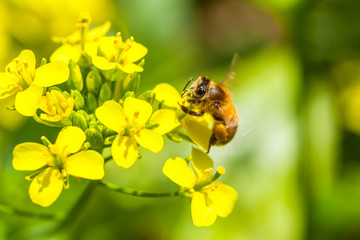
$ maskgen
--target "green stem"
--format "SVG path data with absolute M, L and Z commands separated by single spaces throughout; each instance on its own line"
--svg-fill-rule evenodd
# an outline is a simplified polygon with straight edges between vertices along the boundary
M 96 181 L 91 181 L 86 188 L 75 204 L 68 213 L 60 225 L 56 228 L 54 232 L 63 231 L 67 228 L 73 225 L 73 224 L 78 218 L 80 214 L 83 210 L 85 208 L 86 204 L 88 201 L 88 199 L 95 189 L 96 185 Z
M 46 220 L 61 221 L 63 218 L 61 216 L 52 214 L 40 213 L 39 213 L 28 211 L 23 210 L 12 207 L 8 205 L 2 204 L 0 204 L 0 212 L 17 215 L 20 216 L 31 218 L 37 218 L 42 220 Z
M 156 193 L 141 191 L 143 190 L 138 190 L 130 188 L 127 188 L 121 187 L 113 183 L 103 180 L 102 180 L 98 182 L 99 185 L 109 190 L 115 191 L 121 193 L 128 195 L 136 196 L 141 197 L 151 197 L 156 198 L 167 197 L 182 196 L 182 193 L 178 192 L 180 191 L 174 192 Z

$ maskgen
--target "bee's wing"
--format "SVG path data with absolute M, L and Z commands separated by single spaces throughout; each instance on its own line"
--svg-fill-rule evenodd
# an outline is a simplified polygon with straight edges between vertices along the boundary
M 233 70 L 237 61 L 238 57 L 238 54 L 236 53 L 234 53 L 231 63 L 227 72 L 225 76 L 225 77 L 221 83 L 221 84 L 225 84 L 225 86 L 227 82 L 230 81 L 234 80 L 236 74 Z

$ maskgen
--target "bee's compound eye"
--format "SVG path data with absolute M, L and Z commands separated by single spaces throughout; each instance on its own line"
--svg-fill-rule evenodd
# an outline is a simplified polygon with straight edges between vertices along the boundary
M 199 85 L 196 90 L 195 93 L 196 96 L 201 97 L 206 93 L 206 86 L 207 88 L 206 84 L 201 84 L 203 85 Z

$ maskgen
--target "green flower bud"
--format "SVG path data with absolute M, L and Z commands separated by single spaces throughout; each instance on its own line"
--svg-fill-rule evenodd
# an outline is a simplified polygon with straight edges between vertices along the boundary
M 123 96 L 122 100 L 124 101 L 127 97 L 134 97 L 135 99 L 135 93 L 133 91 L 130 91 L 126 92 Z
M 98 151 L 102 149 L 104 142 L 104 140 L 102 134 L 98 128 L 97 127 L 93 127 L 88 129 L 87 130 L 86 128 L 85 133 L 87 137 L 87 140 L 90 144 L 93 149 Z
M 111 100 L 112 98 L 112 92 L 111 87 L 109 83 L 105 82 L 101 87 L 99 95 L 99 99 L 102 103 L 108 100 Z
M 103 137 L 106 138 L 110 136 L 112 136 L 118 134 L 114 131 L 108 128 L 104 127 L 102 131 Z
M 72 89 L 82 91 L 83 87 L 83 80 L 79 65 L 78 65 L 74 62 L 71 60 L 69 63 L 69 67 L 70 73 L 69 80 L 66 82 L 68 89 Z
M 100 88 L 102 84 L 102 79 L 100 74 L 96 68 L 93 68 L 88 74 L 86 78 L 86 84 L 88 91 L 95 95 L 96 96 L 98 96 L 100 89 Z
M 70 95 L 70 96 L 74 98 L 74 106 L 76 110 L 84 109 L 84 99 L 81 93 L 77 90 L 71 90 Z
M 46 58 L 42 58 L 40 66 L 42 66 L 46 64 L 47 64 L 47 62 Z
M 84 115 L 85 120 L 88 122 L 89 122 L 91 118 L 90 118 L 89 114 L 85 111 L 84 110 L 80 110 L 76 112 L 80 113 L 83 117 Z
M 72 122 L 73 126 L 77 126 L 81 128 L 81 129 L 85 131 L 88 127 L 88 126 L 87 122 L 85 118 L 81 113 L 77 112 L 76 111 L 72 118 Z
M 87 110 L 91 113 L 93 113 L 98 106 L 98 104 L 97 100 L 93 94 L 89 92 L 86 99 L 86 104 Z
M 123 92 L 132 91 L 136 92 L 137 91 L 140 84 L 140 75 L 138 73 L 134 73 L 132 74 L 128 74 L 126 78 L 124 79 L 123 84 Z
M 144 100 L 152 105 L 154 101 L 156 95 L 152 90 L 148 90 L 146 91 L 139 96 L 138 99 Z

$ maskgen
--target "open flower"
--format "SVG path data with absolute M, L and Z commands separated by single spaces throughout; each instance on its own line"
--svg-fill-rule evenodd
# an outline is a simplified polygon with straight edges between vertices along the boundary
M 106 102 L 100 107 L 96 109 L 95 114 L 98 120 L 108 128 L 118 133 L 113 142 L 111 148 L 113 158 L 116 164 L 125 168 L 131 167 L 135 162 L 138 157 L 138 149 L 137 144 L 155 153 L 159 152 L 163 148 L 164 142 L 162 135 L 170 131 L 174 128 L 179 125 L 174 111 L 167 109 L 158 110 L 152 114 L 152 107 L 148 102 L 131 97 L 127 97 L 124 102 L 124 107 L 112 100 Z
M 167 160 L 163 168 L 163 173 L 174 182 L 182 187 L 182 191 L 190 195 L 191 197 L 191 213 L 194 225 L 199 227 L 202 226 L 209 226 L 213 224 L 218 216 L 222 217 L 226 217 L 230 214 L 237 199 L 237 193 L 233 188 L 221 182 L 213 182 L 216 178 L 225 173 L 225 169 L 223 167 L 219 167 L 216 174 L 213 177 L 213 161 L 209 156 L 197 148 L 193 148 L 191 157 L 192 169 L 187 161 L 179 157 L 175 157 Z
M 62 42 L 63 45 L 56 49 L 52 54 L 50 58 L 51 61 L 61 60 L 67 63 L 72 59 L 75 63 L 79 62 L 82 52 L 86 53 L 88 56 L 92 57 L 97 55 L 97 50 L 100 38 L 106 35 L 110 28 L 111 24 L 109 21 L 106 22 L 102 25 L 88 30 L 91 19 L 88 13 L 84 12 L 80 14 L 78 21 L 78 30 L 70 35 L 66 37 L 62 38 L 55 37 L 54 41 L 58 42 Z
M 126 73 L 142 72 L 144 68 L 134 63 L 136 62 L 144 57 L 147 53 L 147 48 L 140 44 L 134 41 L 133 37 L 131 37 L 124 42 L 123 41 L 120 33 L 117 33 L 116 37 L 113 36 L 109 37 L 104 37 L 100 40 L 99 47 L 100 52 L 102 56 L 96 56 L 92 58 L 93 64 L 100 69 L 105 70 L 111 70 L 117 67 L 122 71 Z
M 70 116 L 73 110 L 74 106 L 74 99 L 71 97 L 65 97 L 60 91 L 54 90 L 49 91 L 51 92 L 46 92 L 46 95 L 41 97 L 39 107 L 44 113 L 40 113 L 40 119 L 52 122 L 56 122 L 60 121 L 64 118 Z
M 101 154 L 92 150 L 88 150 L 80 151 L 86 137 L 85 133 L 78 127 L 69 126 L 62 129 L 59 134 L 55 143 L 47 146 L 36 143 L 23 143 L 16 146 L 13 152 L 13 166 L 16 170 L 31 171 L 41 169 L 33 179 L 30 185 L 29 192 L 30 197 L 33 202 L 41 206 L 45 207 L 49 206 L 56 201 L 62 191 L 63 187 L 68 187 L 68 182 L 69 175 L 81 178 L 95 180 L 103 178 L 104 174 L 104 160 Z
M 14 94 L 17 94 L 15 100 L 15 109 L 21 114 L 25 116 L 33 116 L 38 108 L 40 99 L 43 93 L 43 87 L 48 87 L 65 82 L 69 76 L 69 70 L 67 65 L 63 62 L 57 61 L 43 65 L 35 69 L 36 61 L 34 53 L 29 50 L 22 50 L 18 57 L 8 64 L 5 72 L 0 73 L 0 99 L 8 97 Z

